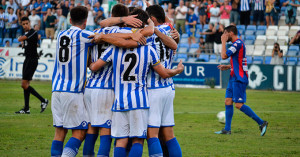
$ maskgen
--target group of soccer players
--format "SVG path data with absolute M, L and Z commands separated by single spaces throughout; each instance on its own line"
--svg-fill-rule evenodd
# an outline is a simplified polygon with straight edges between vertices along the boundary
M 137 8 L 129 13 L 128 8 L 121 4 L 116 4 L 112 10 L 112 18 L 103 21 L 105 26 L 92 32 L 85 30 L 88 12 L 86 8 L 82 6 L 75 7 L 70 11 L 72 28 L 59 32 L 57 39 L 57 46 L 55 64 L 52 81 L 52 104 L 53 124 L 55 128 L 55 134 L 51 149 L 51 156 L 76 156 L 81 143 L 84 139 L 83 156 L 94 156 L 94 146 L 100 130 L 100 145 L 97 155 L 101 157 L 109 156 L 112 138 L 115 138 L 114 149 L 114 157 L 125 156 L 135 157 L 142 156 L 144 139 L 147 139 L 149 156 L 163 156 L 163 152 L 159 137 L 166 146 L 167 156 L 182 156 L 181 148 L 173 132 L 174 121 L 173 102 L 175 92 L 172 77 L 182 72 L 184 67 L 181 61 L 175 70 L 171 68 L 172 62 L 179 38 L 178 32 L 168 22 L 163 9 L 158 5 L 147 6 L 146 11 Z M 134 26 L 125 23 L 121 18 L 132 15 L 139 21 Z M 68 129 L 72 129 L 72 136 L 63 148 L 64 142 Z M 87 66 L 92 72 L 90 77 L 86 80 Z

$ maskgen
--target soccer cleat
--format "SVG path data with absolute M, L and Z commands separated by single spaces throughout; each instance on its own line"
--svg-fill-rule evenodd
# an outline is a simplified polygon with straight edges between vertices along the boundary
M 40 113 L 44 112 L 44 111 L 46 108 L 49 102 L 46 98 L 44 102 L 41 102 L 41 109 Z
M 265 120 L 263 124 L 259 126 L 259 128 L 261 132 L 261 136 L 264 136 L 266 132 L 268 124 L 267 120 L 266 122 Z
M 215 132 L 215 134 L 225 134 L 230 135 L 231 133 L 231 131 L 228 131 L 224 129 L 223 130 Z
M 30 110 L 29 109 L 27 110 L 22 109 L 19 111 L 15 112 L 15 114 L 30 114 Z

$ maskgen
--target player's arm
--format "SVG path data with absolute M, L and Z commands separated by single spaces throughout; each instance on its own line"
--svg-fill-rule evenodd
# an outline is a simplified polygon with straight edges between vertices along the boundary
M 222 37 L 221 35 L 222 49 L 221 54 L 221 58 L 224 60 L 228 58 L 228 55 L 226 53 L 226 43 L 228 39 L 228 35 L 225 33 L 223 33 Z
M 133 48 L 138 47 L 138 43 L 136 41 L 132 40 L 128 40 L 121 38 L 119 38 L 115 36 L 112 34 L 101 34 L 101 38 L 100 36 L 102 42 L 106 42 L 110 44 L 114 45 L 118 47 L 127 48 Z
M 231 65 L 219 65 L 217 66 L 219 70 L 220 68 L 221 71 L 228 70 L 231 68 Z
M 19 42 L 21 42 L 28 39 L 28 37 L 24 35 L 22 37 L 21 35 L 18 39 Z
M 176 50 L 177 48 L 177 43 L 174 41 L 176 40 L 174 40 L 168 36 L 164 34 L 157 29 L 155 27 L 154 32 L 161 40 L 165 45 L 173 50 Z
M 175 29 L 173 29 L 173 31 L 172 29 L 170 33 L 172 34 L 170 34 L 171 36 L 176 42 L 178 44 L 180 40 L 180 36 L 179 32 Z
M 96 60 L 98 61 L 92 63 L 89 65 L 89 69 L 94 72 L 98 71 L 100 69 L 106 65 L 106 62 L 104 60 L 100 59 Z
M 180 60 L 180 62 L 178 64 L 176 69 L 167 69 L 161 64 L 154 65 L 152 66 L 153 68 L 160 76 L 161 77 L 164 79 L 175 76 L 176 75 L 181 73 L 184 69 L 184 65 L 182 64 L 182 60 Z
M 133 16 L 121 17 L 114 17 L 108 18 L 104 20 L 101 21 L 100 24 L 101 27 L 108 27 L 116 25 L 122 23 L 124 23 L 128 25 L 133 26 L 138 28 L 141 27 L 143 22 L 140 20 L 134 17 L 137 17 L 137 15 L 131 15 Z
M 148 26 L 147 26 L 141 30 L 141 34 L 142 34 L 147 37 L 148 36 L 149 36 L 153 35 L 154 31 L 154 25 L 153 21 L 149 18 L 147 22 L 148 22 Z

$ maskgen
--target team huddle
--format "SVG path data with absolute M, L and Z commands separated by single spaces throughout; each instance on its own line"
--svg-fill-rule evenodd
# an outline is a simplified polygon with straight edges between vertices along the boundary
M 144 139 L 147 139 L 149 156 L 183 156 L 173 131 L 174 121 L 173 102 L 175 95 L 175 91 L 172 77 L 182 72 L 184 67 L 181 61 L 175 70 L 171 68 L 175 51 L 179 40 L 178 33 L 168 22 L 163 9 L 158 5 L 147 6 L 146 11 L 136 8 L 129 13 L 128 7 L 118 3 L 112 10 L 112 18 L 105 20 L 103 26 L 93 32 L 85 30 L 88 12 L 86 8 L 81 6 L 73 8 L 70 13 L 72 27 L 59 33 L 57 37 L 57 46 L 55 64 L 52 81 L 52 104 L 53 124 L 55 128 L 55 135 L 51 149 L 51 156 L 76 156 L 81 143 L 84 139 L 83 156 L 94 156 L 94 146 L 100 131 L 100 145 L 97 155 L 101 157 L 109 156 L 112 138 L 116 138 L 113 153 L 115 157 L 130 156 L 142 156 Z M 137 20 L 138 24 L 126 24 L 121 18 L 130 16 Z M 72 136 L 63 148 L 68 129 L 72 129 Z M 163 154 L 160 139 L 166 147 L 168 154 Z M 86 79 L 87 67 L 92 71 L 90 77 Z

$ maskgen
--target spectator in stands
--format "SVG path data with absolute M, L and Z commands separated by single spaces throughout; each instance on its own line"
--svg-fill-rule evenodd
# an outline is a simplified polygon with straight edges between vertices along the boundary
M 57 22 L 57 20 L 55 16 L 53 15 L 52 14 L 52 10 L 50 7 L 47 11 L 47 13 L 44 17 L 45 27 L 46 27 L 45 29 L 46 37 L 52 39 L 54 38 L 54 32 L 55 34 L 54 27 Z
M 95 13 L 91 7 L 91 5 L 89 4 L 86 6 L 88 10 L 88 15 L 86 25 L 86 29 L 92 31 L 94 30 L 95 22 L 94 21 L 94 17 Z
M 10 45 L 10 41 L 8 40 L 6 40 L 5 43 L 5 47 L 12 47 Z
M 169 3 L 167 11 L 167 14 L 166 12 L 167 16 L 171 22 L 173 26 L 174 24 L 174 15 L 175 11 L 172 7 L 172 3 Z
M 272 55 L 271 64 L 281 64 L 285 63 L 283 61 L 283 52 L 281 49 L 280 51 L 280 47 L 278 43 L 276 43 L 275 42 L 274 47 L 272 51 Z
M 39 25 L 40 26 L 41 25 L 41 21 L 40 16 L 36 15 L 36 10 L 34 9 L 30 12 L 33 14 L 28 17 L 30 21 L 31 26 L 33 29 L 35 25 Z
M 70 28 L 71 27 L 70 20 L 70 12 L 69 12 L 67 16 L 67 28 Z M 70 5 L 70 10 L 74 7 L 74 5 Z
M 205 43 L 203 38 L 201 35 L 199 43 L 199 50 L 197 52 L 197 59 L 199 57 L 200 53 L 204 53 L 205 51 Z
M 218 6 L 216 1 L 213 2 L 213 6 L 214 7 L 210 8 L 209 13 L 210 11 L 210 19 L 209 23 L 216 24 L 214 23 L 219 23 L 220 17 L 220 8 Z
M 300 45 L 300 30 L 299 30 L 294 37 L 290 40 L 289 45 L 294 45 L 292 44 L 296 45 Z
M 217 24 L 216 23 L 213 29 L 214 37 L 214 53 L 219 54 L 221 54 L 222 48 L 221 36 L 222 36 L 224 29 L 224 25 L 220 24 L 219 23 L 219 27 L 217 30 L 216 26 L 217 28 Z
M 257 25 L 255 24 L 260 23 L 260 25 L 264 25 L 264 21 L 265 11 L 264 12 L 265 6 L 264 2 L 265 0 L 255 0 L 254 3 L 253 21 L 253 25 Z M 266 13 L 266 17 L 267 19 L 267 15 Z M 267 0 L 266 0 L 266 2 L 269 1 Z
M 6 4 L 6 0 L 2 0 L 1 3 L 0 7 L 4 8 L 3 9 L 3 11 L 5 11 L 7 6 Z
M 243 25 L 249 25 L 250 23 L 250 15 L 251 11 L 250 10 L 250 6 L 249 1 L 251 0 L 241 0 L 240 3 L 240 24 Z
M 213 30 L 214 24 L 210 23 L 209 25 L 209 29 L 204 32 L 200 33 L 200 35 L 206 35 L 205 42 L 205 53 L 213 53 L 214 36 Z
M 273 26 L 274 24 L 273 17 L 275 12 L 274 11 L 275 7 L 274 9 L 274 4 L 275 0 L 266 0 L 265 3 L 266 8 L 265 12 L 266 16 L 266 25 L 268 26 L 270 25 L 270 21 Z
M 4 14 L 4 10 L 1 6 L 0 9 L 0 37 L 3 39 L 5 36 L 5 22 L 9 21 L 8 20 L 5 13 Z
M 97 13 L 98 13 L 98 12 L 100 9 L 103 13 L 104 18 L 105 17 L 104 10 L 101 6 L 99 2 L 97 2 L 96 4 L 95 2 L 94 8 L 94 12 Z
M 212 0 L 208 0 L 207 11 L 206 9 L 207 13 L 207 19 L 209 23 L 211 17 L 210 14 L 211 16 L 210 12 L 210 9 L 214 7 L 213 3 L 212 5 Z
M 34 3 L 34 9 L 36 10 L 36 14 L 40 16 L 41 16 L 41 11 L 43 3 L 43 2 L 40 1 L 42 0 L 36 0 L 38 1 Z
M 176 20 L 176 30 L 180 31 L 181 29 L 181 33 L 185 33 L 185 23 L 186 15 L 188 11 L 188 9 L 185 5 L 184 7 L 184 1 L 182 0 L 180 0 L 178 8 L 177 6 L 175 10 Z
M 231 5 L 232 9 L 230 13 L 230 23 L 240 24 L 239 23 L 239 15 L 240 17 L 239 12 L 239 1 L 241 0 L 231 0 Z
M 57 28 L 55 33 L 55 37 L 57 33 L 58 35 L 58 32 L 62 30 L 66 30 L 67 26 L 65 25 L 67 25 L 66 21 L 66 17 L 62 15 L 62 9 L 58 9 L 56 10 L 57 14 L 57 21 L 58 19 Z
M 18 27 L 18 18 L 16 14 L 14 14 L 14 9 L 9 7 L 8 8 L 9 13 L 8 16 L 8 21 L 6 25 L 6 29 L 8 30 L 9 34 L 9 38 L 13 38 L 12 39 L 16 38 L 16 34 Z
M 220 20 L 220 24 L 224 25 L 226 27 L 230 25 L 230 13 L 232 9 L 233 8 L 229 5 L 228 0 L 224 0 L 224 2 L 222 6 L 220 8 L 220 15 L 221 13 Z
M 38 36 L 38 44 L 37 42 L 39 48 L 41 43 L 42 32 L 40 30 L 40 25 L 36 24 L 36 26 L 35 24 L 33 28 L 36 32 L 37 30 Z
M 207 8 L 208 4 L 206 0 L 202 0 L 204 1 L 200 4 L 199 11 L 200 23 L 202 26 L 203 28 L 206 23 L 206 19 L 207 15 L 206 11 L 207 13 Z
M 111 15 L 111 8 L 115 5 L 117 4 L 117 0 L 108 0 L 108 12 L 110 17 Z M 102 12 L 103 14 L 103 11 Z
M 27 8 L 30 4 L 31 0 L 20 0 L 18 3 L 18 0 L 15 0 L 15 2 L 18 6 L 18 8 L 26 10 Z
M 188 28 L 188 37 L 189 35 L 188 42 L 190 46 L 192 42 L 195 43 L 196 43 L 195 38 L 195 34 L 196 26 L 198 19 L 199 18 L 195 15 L 194 10 L 194 8 L 191 8 L 190 6 L 187 17 L 185 25 L 186 24 Z
M 288 1 L 283 3 L 283 6 L 286 6 L 285 15 L 286 18 L 285 21 L 288 26 L 294 25 L 296 21 L 297 11 L 297 7 L 300 7 L 300 2 L 297 0 L 288 0 Z
M 8 2 L 5 13 L 7 14 L 11 14 L 10 13 L 8 9 L 9 7 L 12 8 L 13 8 L 14 12 L 15 15 L 16 11 L 18 8 L 17 4 L 12 1 L 14 0 L 9 0 L 9 4 Z
M 100 25 L 100 22 L 105 19 L 106 19 L 102 10 L 98 10 L 97 16 L 96 16 L 94 20 L 96 24 L 96 25 Z
M 43 16 L 44 17 L 47 13 L 49 8 L 50 10 L 52 7 L 51 2 L 50 4 L 49 0 L 43 0 L 43 3 L 41 9 L 41 13 Z
M 57 0 L 50 0 L 50 3 L 53 9 L 56 10 L 59 3 Z

